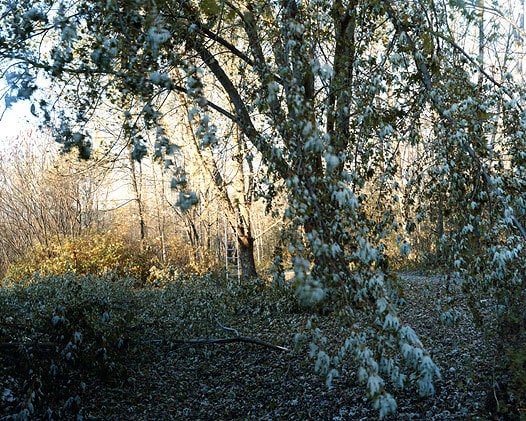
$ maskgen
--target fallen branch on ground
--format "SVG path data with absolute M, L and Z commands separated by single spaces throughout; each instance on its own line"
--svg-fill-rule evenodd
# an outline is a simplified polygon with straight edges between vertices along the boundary
M 222 329 L 228 332 L 232 332 L 236 335 L 235 337 L 214 339 L 206 338 L 187 339 L 175 340 L 170 341 L 173 344 L 196 345 L 219 344 L 225 344 L 239 342 L 249 343 L 259 345 L 268 348 L 280 351 L 290 351 L 288 348 L 275 345 L 259 339 L 250 337 L 241 336 L 237 330 L 231 327 L 226 326 L 222 324 L 216 319 L 216 324 Z
M 279 351 L 283 351 L 290 352 L 288 348 L 276 345 L 270 343 L 256 338 L 240 336 L 228 338 L 219 338 L 215 339 L 209 338 L 178 339 L 167 341 L 173 345 L 205 345 L 224 344 L 240 342 L 253 344 L 261 346 Z M 162 340 L 154 340 L 156 341 L 151 341 L 151 343 L 162 343 Z

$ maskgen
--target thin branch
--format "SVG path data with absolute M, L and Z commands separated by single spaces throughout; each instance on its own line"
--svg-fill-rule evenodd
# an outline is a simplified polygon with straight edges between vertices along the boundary
M 18 358 L 19 358 L 22 350 L 30 348 L 33 353 L 37 352 L 46 354 L 54 352 L 56 345 L 50 342 L 38 343 L 7 342 L 0 344 L 0 352 L 8 354 L 12 354 Z
M 488 12 L 493 15 L 502 19 L 510 25 L 513 29 L 519 33 L 522 38 L 526 38 L 526 34 L 523 29 L 518 25 L 510 18 L 504 15 L 504 13 L 499 9 L 485 5 L 483 6 L 480 5 L 479 2 L 476 3 L 471 1 L 467 3 L 475 9 L 483 10 L 484 12 Z
M 218 326 L 224 330 L 234 333 L 237 336 L 235 337 L 239 337 L 241 336 L 237 330 L 233 328 L 223 325 L 216 319 L 216 324 L 217 322 Z
M 174 344 L 189 345 L 206 345 L 223 344 L 236 343 L 236 342 L 253 344 L 279 351 L 291 352 L 288 348 L 276 345 L 270 343 L 256 338 L 240 336 L 237 336 L 232 338 L 220 338 L 216 339 L 204 338 L 187 339 L 173 340 L 169 341 Z
M 208 106 L 234 122 L 238 122 L 236 116 L 223 108 L 205 98 Z M 189 94 L 187 89 L 183 87 L 178 85 L 174 85 L 173 88 L 174 90 L 185 94 L 185 95 Z
M 217 34 L 211 31 L 199 23 L 198 24 L 198 30 L 212 40 L 217 42 L 226 48 L 235 55 L 248 64 L 253 67 L 255 64 L 253 60 L 234 46 L 229 42 Z
M 448 43 L 455 49 L 461 53 L 472 65 L 476 67 L 477 71 L 482 74 L 496 86 L 502 89 L 510 99 L 513 99 L 513 96 L 503 84 L 499 82 L 492 76 L 478 63 L 460 46 L 451 39 L 439 33 L 434 33 L 434 34 Z M 523 110 L 520 104 L 517 105 L 522 113 Z

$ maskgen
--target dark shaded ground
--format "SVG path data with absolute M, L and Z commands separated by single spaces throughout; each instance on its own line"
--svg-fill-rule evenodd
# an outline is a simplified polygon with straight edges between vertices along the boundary
M 251 344 L 242 343 L 190 346 L 150 340 L 144 342 L 136 352 L 131 352 L 125 371 L 107 377 L 90 375 L 80 372 L 79 403 L 70 403 L 79 407 L 84 420 L 221 420 L 375 420 L 378 416 L 366 400 L 353 372 L 349 372 L 333 381 L 333 389 L 329 391 L 320 377 L 314 373 L 312 361 L 307 358 L 306 348 L 294 350 L 294 334 L 304 327 L 308 315 L 298 311 L 278 310 L 271 312 L 256 306 L 241 311 L 222 323 L 238 330 L 240 334 L 257 338 L 290 348 L 292 352 L 282 352 Z M 444 283 L 438 278 L 407 276 L 403 281 L 407 304 L 402 314 L 403 321 L 411 325 L 419 335 L 442 371 L 442 380 L 438 382 L 436 397 L 423 400 L 410 391 L 397 396 L 399 412 L 391 420 L 453 420 L 498 419 L 490 411 L 494 410 L 492 379 L 495 354 L 491 336 L 476 328 L 468 311 L 453 326 L 440 323 L 437 304 L 444 294 Z M 4 367 L 0 369 L 0 420 L 5 420 L 19 404 L 23 380 L 28 378 L 26 373 L 13 373 L 14 362 L 5 356 L 0 358 Z M 319 324 L 327 336 L 336 335 L 334 321 L 331 316 L 322 316 Z M 229 336 L 229 332 L 219 330 L 216 336 Z M 28 419 L 43 419 L 43 414 Z M 45 390 L 54 387 L 47 384 Z

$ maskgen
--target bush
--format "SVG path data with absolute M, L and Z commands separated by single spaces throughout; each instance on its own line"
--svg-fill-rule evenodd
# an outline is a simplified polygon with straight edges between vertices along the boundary
M 113 232 L 103 234 L 96 233 L 73 238 L 57 239 L 45 246 L 37 245 L 21 259 L 8 267 L 6 277 L 15 280 L 20 280 L 36 273 L 43 277 L 71 273 L 82 275 L 104 276 L 111 274 L 117 277 L 133 277 L 144 283 L 149 276 L 151 267 L 159 262 L 151 247 L 140 248 L 136 245 L 129 244 Z
M 141 302 L 139 293 L 130 288 L 130 280 L 118 281 L 89 277 L 80 277 L 70 274 L 62 277 L 30 278 L 17 282 L 4 282 L 0 291 L 0 333 L 1 343 L 0 364 L 6 372 L 0 372 L 0 378 L 19 379 L 11 385 L 1 384 L 3 390 L 13 394 L 12 408 L 6 408 L 11 414 L 18 413 L 20 419 L 35 417 L 37 413 L 47 412 L 51 419 L 55 418 L 64 419 L 78 413 L 84 392 L 86 377 L 93 374 L 106 379 L 120 376 L 125 369 L 124 358 L 130 355 L 126 349 L 130 341 L 136 341 L 144 332 L 135 327 L 135 311 L 141 311 Z
M 526 421 L 526 413 L 523 408 L 526 408 L 526 290 L 521 286 L 510 290 L 510 299 L 508 305 L 508 310 L 503 316 L 500 321 L 500 329 L 502 333 L 499 345 L 504 347 L 503 352 L 505 356 L 502 360 L 500 369 L 503 373 L 501 377 L 505 380 L 500 383 L 507 383 L 506 393 L 502 397 L 502 404 L 499 409 L 504 414 L 510 412 L 510 416 L 516 417 Z
M 173 235 L 167 243 L 166 246 L 167 249 L 166 264 L 172 267 L 176 267 L 186 273 L 190 273 L 199 275 L 203 275 L 217 270 L 224 265 L 224 261 L 219 261 L 215 252 L 203 246 L 194 247 L 183 235 Z
M 79 276 L 71 273 L 63 276 L 40 277 L 35 276 L 16 281 L 6 280 L 0 284 L 0 404 L 0 419 L 75 419 L 96 392 L 90 386 L 108 383 L 113 387 L 127 388 L 127 381 L 142 363 L 163 346 L 171 348 L 174 340 L 198 337 L 229 336 L 218 323 L 239 328 L 242 316 L 258 314 L 263 320 L 273 314 L 283 314 L 291 309 L 292 294 L 270 287 L 263 282 L 245 283 L 227 286 L 221 275 L 193 276 L 169 275 L 164 288 L 136 288 L 134 278 Z

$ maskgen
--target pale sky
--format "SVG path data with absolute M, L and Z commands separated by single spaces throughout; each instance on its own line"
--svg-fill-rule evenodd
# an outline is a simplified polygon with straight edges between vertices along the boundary
M 0 121 L 0 152 L 14 142 L 18 134 L 23 132 L 31 128 L 36 128 L 38 125 L 38 120 L 30 112 L 30 105 L 29 101 L 25 100 L 12 105 L 9 109 L 5 110 L 5 104 L 0 104 L 0 115 L 3 115 Z

